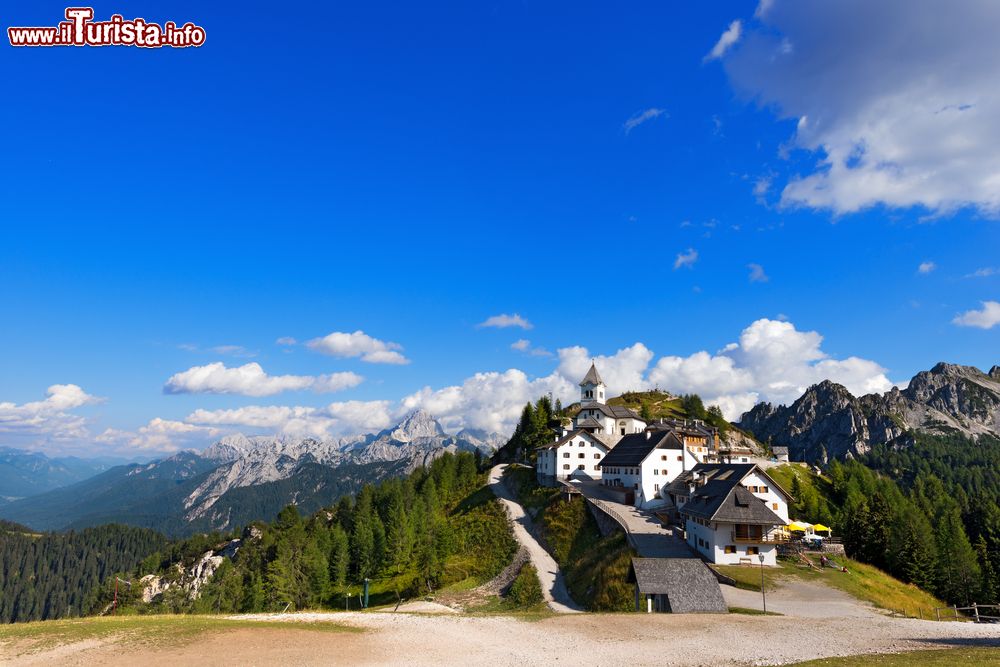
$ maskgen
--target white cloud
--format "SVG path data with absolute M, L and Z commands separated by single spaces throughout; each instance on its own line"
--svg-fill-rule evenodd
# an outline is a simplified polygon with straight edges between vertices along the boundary
M 453 432 L 463 427 L 481 428 L 490 431 L 509 433 L 519 417 L 524 404 L 550 392 L 562 401 L 575 400 L 577 396 L 575 382 L 571 382 L 557 373 L 531 381 L 522 370 L 510 369 L 504 372 L 483 372 L 466 379 L 461 385 L 450 386 L 436 390 L 426 387 L 404 398 L 401 402 L 402 411 L 406 412 L 418 408 L 423 408 L 439 419 L 446 428 Z
M 125 431 L 109 428 L 93 439 L 98 442 L 109 445 L 121 451 L 136 451 L 167 453 L 178 451 L 183 448 L 198 447 L 206 444 L 209 440 L 219 437 L 223 432 L 216 428 L 200 426 L 184 422 L 164 419 L 157 417 L 134 432 Z
M 723 58 L 732 84 L 743 96 L 777 112 L 779 118 L 799 121 L 789 145 L 813 153 L 819 159 L 802 174 L 789 180 L 782 190 L 781 204 L 828 209 L 840 215 L 879 205 L 898 208 L 923 207 L 938 215 L 971 205 L 988 216 L 1000 216 L 1000 94 L 1000 39 L 1000 2 L 970 2 L 945 5 L 902 0 L 825 2 L 821 0 L 773 0 L 759 4 L 756 23 L 746 30 L 740 47 Z
M 297 339 L 293 337 L 287 336 L 283 336 L 276 339 L 275 344 L 282 346 L 293 346 L 297 344 Z
M 230 409 L 210 410 L 198 409 L 187 416 L 186 422 L 199 426 L 230 427 L 274 433 L 295 438 L 310 437 L 320 439 L 329 439 L 337 436 L 382 430 L 390 425 L 402 414 L 391 411 L 390 400 L 334 402 L 324 407 L 298 406 L 267 406 L 253 405 Z
M 637 113 L 624 122 L 623 127 L 627 136 L 633 129 L 646 122 L 666 114 L 665 110 L 661 108 L 649 108 Z
M 693 267 L 699 256 L 698 252 L 692 248 L 688 248 L 687 252 L 678 253 L 673 266 L 674 270 L 684 267 L 690 268 Z
M 932 261 L 926 261 L 919 264 L 918 269 L 918 273 L 925 275 L 930 273 L 934 271 L 937 267 L 936 263 Z
M 769 278 L 764 269 L 760 264 L 755 263 L 751 263 L 746 266 L 750 269 L 749 277 L 748 278 L 750 282 L 768 282 Z
M 12 402 L 0 402 L 0 432 L 10 444 L 16 443 L 30 446 L 52 441 L 62 441 L 82 439 L 88 437 L 87 420 L 83 417 L 68 411 L 101 402 L 103 399 L 88 394 L 76 384 L 59 384 L 48 387 L 45 400 L 29 402 L 19 405 Z
M 989 277 L 1000 274 L 1000 269 L 992 267 L 985 267 L 976 270 L 972 273 L 965 276 L 965 277 L 970 278 L 978 278 Z
M 808 386 L 827 379 L 843 384 L 855 395 L 886 391 L 893 386 L 885 374 L 885 369 L 874 362 L 854 357 L 841 360 L 832 359 L 820 349 L 822 337 L 818 332 L 799 332 L 792 323 L 760 318 L 742 331 L 738 342 L 729 345 L 715 355 L 703 351 L 684 357 L 669 356 L 661 358 L 649 374 L 650 381 L 675 393 L 700 393 L 707 404 L 718 404 L 729 419 L 735 419 L 759 400 L 788 404 L 798 398 Z
M 306 346 L 315 351 L 332 356 L 344 358 L 353 357 L 360 357 L 362 361 L 373 363 L 396 364 L 409 364 L 409 360 L 401 354 L 402 346 L 397 343 L 384 341 L 372 337 L 359 330 L 352 333 L 336 332 L 306 342 Z
M 955 317 L 952 322 L 959 326 L 974 327 L 984 329 L 990 329 L 999 324 L 1000 324 L 1000 302 L 992 301 L 982 301 L 982 308 L 978 310 L 969 310 Z
M 742 24 L 740 20 L 734 20 L 722 34 L 710 52 L 703 58 L 704 62 L 721 58 L 739 41 L 742 31 Z
M 529 339 L 520 339 L 511 344 L 511 349 L 517 351 L 533 356 L 544 357 L 552 356 L 552 353 L 545 349 L 545 348 L 533 346 Z
M 352 372 L 344 372 L 315 376 L 282 375 L 278 376 L 268 375 L 258 363 L 254 362 L 233 368 L 227 368 L 221 361 L 201 366 L 196 366 L 172 376 L 168 379 L 164 387 L 164 392 L 172 394 L 195 393 L 236 394 L 250 396 L 266 396 L 288 391 L 310 390 L 318 393 L 333 392 L 356 386 L 363 381 L 362 377 Z
M 504 328 L 517 327 L 526 330 L 532 329 L 533 325 L 529 321 L 515 312 L 514 314 L 503 314 L 491 316 L 481 323 L 477 325 L 477 328 Z

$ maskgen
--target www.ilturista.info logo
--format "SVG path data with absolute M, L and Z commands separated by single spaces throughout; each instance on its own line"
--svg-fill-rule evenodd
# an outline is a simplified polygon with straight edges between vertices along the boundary
M 147 22 L 142 18 L 127 20 L 118 14 L 112 15 L 108 21 L 93 21 L 94 11 L 92 7 L 70 7 L 65 10 L 66 21 L 61 21 L 56 27 L 8 27 L 7 32 L 12 47 L 96 46 L 133 46 L 147 48 L 171 47 L 178 48 L 203 46 L 206 38 L 205 29 L 189 22 L 179 27 L 173 20 L 161 25 Z

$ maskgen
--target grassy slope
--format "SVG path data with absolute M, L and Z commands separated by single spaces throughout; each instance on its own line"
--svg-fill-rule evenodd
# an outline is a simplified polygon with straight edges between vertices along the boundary
M 60 645 L 94 639 L 124 636 L 126 643 L 147 643 L 158 645 L 186 643 L 204 634 L 236 628 L 291 628 L 288 623 L 277 622 L 233 620 L 222 617 L 198 615 L 122 615 L 0 625 L 0 643 L 6 647 L 13 645 L 13 653 L 34 652 Z M 361 632 L 356 628 L 335 623 L 296 623 L 293 628 L 328 632 Z
M 508 482 L 525 508 L 535 516 L 547 548 L 564 571 L 568 588 L 573 599 L 591 611 L 630 611 L 634 605 L 632 587 L 624 582 L 633 552 L 620 532 L 603 538 L 595 522 L 581 497 L 568 502 L 561 500 L 558 490 L 537 486 L 532 468 L 513 468 L 508 470 Z
M 1000 662 L 1000 650 L 993 648 L 960 648 L 958 649 L 941 649 L 907 652 L 895 654 L 866 655 L 818 659 L 794 664 L 798 667 L 867 667 L 873 665 L 888 667 L 952 667 L 958 665 L 999 666 Z
M 947 605 L 930 594 L 913 585 L 904 583 L 874 567 L 842 556 L 838 556 L 833 559 L 838 564 L 846 565 L 848 574 L 829 567 L 820 571 L 786 562 L 779 568 L 765 568 L 765 587 L 771 591 L 785 578 L 794 577 L 831 586 L 882 609 L 904 612 L 908 616 L 933 617 L 933 607 L 943 607 Z M 760 590 L 761 573 L 759 568 L 744 566 L 716 566 L 719 571 L 736 579 L 738 587 L 756 591 Z M 819 556 L 809 556 L 818 566 Z

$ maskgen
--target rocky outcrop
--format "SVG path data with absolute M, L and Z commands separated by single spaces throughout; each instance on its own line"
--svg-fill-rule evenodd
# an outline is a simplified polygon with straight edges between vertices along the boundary
M 244 541 L 249 540 L 258 541 L 262 535 L 260 529 L 254 526 L 247 526 L 241 538 L 232 540 L 214 550 L 206 551 L 191 566 L 187 567 L 180 563 L 175 563 L 172 567 L 172 572 L 167 575 L 148 574 L 140 579 L 142 602 L 149 604 L 171 589 L 179 588 L 184 591 L 188 598 L 194 600 L 199 598 L 204 587 L 211 579 L 223 562 L 235 559 Z
M 1000 369 L 995 365 L 988 374 L 973 367 L 941 363 L 930 370 L 918 373 L 904 389 L 895 388 L 884 394 L 871 394 L 856 398 L 842 385 L 827 381 L 812 386 L 790 406 L 776 406 L 762 402 L 743 415 L 738 425 L 766 444 L 788 446 L 792 459 L 823 463 L 832 458 L 848 458 L 866 453 L 876 445 L 906 446 L 912 443 L 914 431 L 942 434 L 955 433 L 975 438 L 985 435 L 1000 436 Z

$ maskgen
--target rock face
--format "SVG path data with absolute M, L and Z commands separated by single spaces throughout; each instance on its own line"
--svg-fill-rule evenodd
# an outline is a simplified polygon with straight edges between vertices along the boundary
M 174 563 L 172 576 L 146 575 L 140 579 L 142 602 L 149 604 L 169 590 L 175 588 L 181 588 L 191 600 L 200 598 L 202 588 L 209 582 L 214 574 L 226 559 L 235 560 L 244 539 L 260 539 L 259 529 L 257 535 L 249 534 L 245 531 L 242 539 L 234 539 L 218 549 L 207 551 L 189 567 L 185 568 L 181 563 Z
M 231 490 L 294 478 L 308 463 L 334 467 L 346 464 L 367 464 L 385 462 L 403 462 L 407 471 L 428 463 L 446 452 L 475 451 L 478 445 L 461 437 L 449 436 L 433 416 L 423 410 L 416 410 L 405 417 L 395 426 L 378 433 L 324 441 L 309 438 L 298 440 L 275 437 L 250 437 L 239 435 L 226 437 L 206 449 L 201 456 L 220 464 L 184 499 L 185 519 L 193 522 L 211 511 L 218 499 Z M 487 437 L 498 439 L 502 436 L 493 434 Z
M 917 373 L 905 389 L 894 388 L 886 393 L 855 397 L 841 385 L 828 381 L 812 386 L 790 406 L 775 406 L 763 402 L 742 416 L 738 425 L 764 443 L 788 446 L 793 460 L 821 462 L 834 458 L 847 458 L 867 453 L 875 445 L 907 446 L 913 442 L 912 430 L 940 434 L 960 434 L 974 439 L 984 435 L 1000 436 L 1000 367 L 994 366 L 988 374 L 974 367 L 940 363 L 930 370 Z

